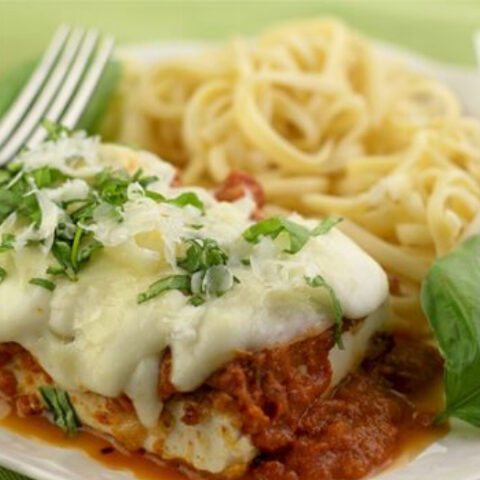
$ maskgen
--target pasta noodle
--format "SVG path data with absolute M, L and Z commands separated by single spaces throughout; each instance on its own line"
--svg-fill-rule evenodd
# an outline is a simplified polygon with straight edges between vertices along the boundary
M 264 186 L 268 202 L 267 212 L 275 212 L 294 209 L 309 215 L 339 214 L 348 219 L 340 226 L 387 269 L 392 279 L 392 309 L 398 326 L 423 332 L 425 328 L 418 297 L 421 281 L 434 258 L 447 252 L 468 234 L 478 230 L 480 205 L 480 122 L 462 116 L 458 101 L 448 89 L 380 52 L 365 38 L 333 19 L 321 19 L 284 25 L 267 32 L 253 42 L 239 39 L 202 53 L 164 60 L 152 66 L 131 66 L 115 110 L 118 121 L 115 134 L 117 140 L 149 148 L 182 168 L 184 182 L 210 186 L 222 182 L 232 170 L 243 170 L 256 176 Z

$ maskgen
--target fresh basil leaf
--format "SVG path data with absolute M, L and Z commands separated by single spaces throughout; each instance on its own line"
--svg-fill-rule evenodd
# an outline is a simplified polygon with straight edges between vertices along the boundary
M 78 429 L 81 425 L 67 392 L 58 388 L 47 386 L 42 386 L 39 390 L 46 406 L 53 414 L 54 421 L 61 429 L 65 431 L 67 435 L 72 436 L 77 433 Z
M 0 224 L 18 207 L 22 200 L 21 196 L 14 192 L 1 188 L 0 191 Z
M 146 190 L 144 195 L 158 203 L 161 203 L 166 201 L 166 197 L 157 192 L 152 191 L 150 190 Z
M 162 279 L 156 282 L 149 286 L 146 292 L 140 293 L 137 297 L 137 303 L 140 304 L 152 299 L 168 291 L 173 290 L 179 290 L 186 294 L 190 294 L 190 276 L 186 275 L 173 275 Z
M 188 205 L 192 205 L 204 213 L 204 205 L 198 197 L 194 192 L 185 192 L 176 197 L 172 199 L 167 200 L 168 203 L 179 207 L 184 207 Z
M 148 187 L 149 185 L 158 181 L 160 179 L 156 176 L 149 176 L 145 177 L 141 177 L 138 181 L 140 184 L 144 189 Z
M 326 234 L 335 226 L 342 221 L 343 221 L 343 218 L 337 217 L 328 217 L 326 218 L 321 220 L 317 226 L 312 230 L 311 235 L 313 236 L 317 236 Z
M 7 275 L 7 271 L 2 267 L 0 267 L 0 285 L 6 279 Z
M 260 221 L 245 230 L 243 234 L 243 238 L 250 243 L 257 243 L 262 236 L 267 236 L 276 239 L 280 234 L 284 233 L 288 235 L 290 243 L 290 247 L 285 252 L 292 254 L 298 253 L 308 241 L 311 236 L 317 236 L 328 233 L 333 227 L 342 220 L 336 217 L 330 217 L 321 221 L 312 231 L 301 225 L 282 217 L 271 217 Z
M 206 299 L 202 295 L 198 294 L 196 294 L 191 297 L 188 303 L 194 306 L 199 306 L 205 303 Z
M 95 210 L 98 206 L 98 202 L 93 199 L 83 200 L 84 203 L 85 204 L 73 211 L 70 215 L 73 221 L 77 222 L 81 221 L 82 222 L 87 222 L 93 218 L 93 214 Z
M 72 130 L 58 123 L 51 121 L 45 118 L 42 122 L 42 127 L 47 131 L 46 141 L 51 141 L 55 142 L 64 137 L 69 137 L 73 134 Z
M 83 229 L 79 226 L 77 225 L 71 249 L 70 256 L 70 264 L 71 264 L 74 271 L 78 271 L 78 258 L 80 246 L 81 239 L 83 234 Z
M 78 253 L 78 259 L 77 257 L 78 264 L 79 269 L 84 265 L 89 262 L 94 253 L 103 248 L 104 246 L 102 243 L 96 240 L 91 240 L 85 245 L 81 247 Z
M 52 292 L 56 289 L 56 284 L 51 281 L 47 279 L 41 278 L 32 278 L 29 282 L 30 284 L 38 286 L 43 288 Z
M 76 225 L 68 221 L 64 222 L 60 222 L 57 226 L 55 233 L 56 239 L 61 240 L 68 241 L 68 242 L 72 241 L 75 235 L 76 229 Z
M 447 255 L 435 261 L 428 273 L 423 284 L 421 294 L 421 303 L 445 361 L 445 379 L 446 409 L 437 420 L 442 421 L 449 417 L 456 417 L 480 427 L 480 235 L 471 238 Z
M 315 288 L 320 287 L 325 288 L 329 294 L 332 304 L 335 322 L 335 326 L 334 337 L 335 342 L 340 348 L 344 348 L 343 342 L 341 337 L 342 333 L 343 321 L 343 313 L 342 308 L 340 302 L 337 297 L 333 288 L 326 281 L 321 275 L 317 275 L 314 277 L 304 277 L 308 285 Z
M 290 248 L 286 250 L 288 253 L 295 254 L 306 244 L 310 236 L 309 230 L 305 227 L 282 217 L 272 217 L 256 223 L 243 232 L 243 238 L 250 243 L 257 243 L 262 236 L 266 236 L 275 239 L 282 233 L 286 233 L 288 235 L 290 242 Z
M 14 234 L 12 234 L 6 233 L 2 235 L 2 239 L 0 245 L 0 253 L 7 252 L 5 251 L 11 250 L 14 248 L 15 238 L 16 238 Z
M 97 190 L 100 197 L 104 202 L 117 206 L 123 206 L 128 200 L 128 187 L 131 183 L 131 179 L 126 171 L 120 170 L 113 172 L 107 169 L 106 169 L 95 176 L 94 187 Z
M 215 240 L 207 238 L 208 239 L 189 239 L 186 241 L 189 245 L 185 257 L 177 259 L 177 266 L 191 274 L 201 271 L 205 272 L 206 270 L 215 265 L 223 265 L 227 263 L 228 259 L 227 254 L 223 251 Z
M 4 169 L 0 169 L 0 186 L 2 186 L 10 182 L 12 175 L 8 171 Z
M 65 273 L 69 279 L 73 281 L 77 279 L 75 271 L 71 262 L 71 247 L 67 241 L 59 240 L 55 240 L 52 247 L 52 253 L 55 258 L 64 269 Z
M 37 226 L 39 226 L 41 222 L 42 218 L 42 213 L 35 194 L 31 194 L 23 197 L 21 204 L 18 206 L 17 211 L 18 213 Z
M 66 268 L 63 266 L 49 266 L 46 271 L 46 273 L 53 276 L 65 274 L 66 272 Z

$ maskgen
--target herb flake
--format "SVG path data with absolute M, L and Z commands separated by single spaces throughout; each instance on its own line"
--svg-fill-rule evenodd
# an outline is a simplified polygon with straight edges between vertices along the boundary
M 314 277 L 305 277 L 306 282 L 309 286 L 314 288 L 321 287 L 326 289 L 330 297 L 333 309 L 335 323 L 334 338 L 335 342 L 340 348 L 344 348 L 343 342 L 341 336 L 342 332 L 343 320 L 343 313 L 340 301 L 336 295 L 334 289 L 326 281 L 321 275 L 317 275 Z
M 52 292 L 54 291 L 56 287 L 55 283 L 47 279 L 43 278 L 33 278 L 28 282 L 33 285 L 38 286 Z
M 72 436 L 76 434 L 80 426 L 80 422 L 67 392 L 61 389 L 49 386 L 42 386 L 39 390 L 43 400 L 48 409 L 52 412 L 55 424 L 65 431 L 68 436 Z

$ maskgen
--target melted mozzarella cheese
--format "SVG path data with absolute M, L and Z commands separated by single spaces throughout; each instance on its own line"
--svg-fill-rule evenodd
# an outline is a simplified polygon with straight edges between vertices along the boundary
M 44 249 L 16 244 L 16 251 L 4 253 L 1 260 L 9 275 L 0 288 L 0 342 L 18 342 L 31 352 L 59 385 L 70 390 L 87 390 L 107 396 L 117 396 L 124 391 L 131 397 L 141 420 L 147 426 L 155 426 L 161 407 L 156 391 L 158 365 L 167 347 L 172 351 L 171 381 L 181 392 L 194 390 L 217 369 L 233 358 L 237 350 L 254 350 L 320 333 L 331 327 L 334 321 L 330 298 L 326 289 L 309 287 L 304 278 L 320 275 L 332 286 L 341 304 L 345 317 L 353 319 L 366 317 L 383 303 L 387 295 L 387 279 L 381 268 L 350 239 L 334 228 L 326 235 L 311 238 L 298 254 L 292 255 L 285 253 L 284 239 L 263 238 L 257 245 L 248 244 L 242 237 L 242 232 L 250 226 L 254 203 L 248 197 L 234 203 L 218 202 L 204 189 L 169 187 L 175 172 L 171 167 L 148 154 L 114 146 L 92 146 L 91 138 L 83 148 L 76 137 L 72 142 L 72 149 L 87 153 L 88 159 L 79 165 L 82 178 L 88 178 L 87 172 L 99 172 L 99 165 L 115 165 L 133 171 L 140 167 L 147 173 L 157 175 L 160 179 L 150 188 L 168 197 L 174 197 L 185 191 L 195 191 L 205 206 L 205 214 L 193 206 L 179 207 L 165 203 L 158 203 L 138 193 L 140 186 L 129 188 L 129 200 L 124 207 L 124 219 L 120 224 L 106 208 L 95 211 L 95 224 L 88 227 L 105 246 L 80 273 L 77 283 L 59 277 L 54 293 L 28 283 L 32 277 L 43 277 L 53 259 Z M 137 295 L 157 280 L 173 273 L 181 273 L 174 260 L 182 254 L 183 239 L 195 236 L 214 239 L 229 255 L 229 267 L 239 282 L 221 297 L 208 299 L 202 306 L 192 306 L 180 291 L 170 291 L 141 305 L 137 304 Z M 72 175 L 72 167 L 57 156 L 69 155 L 68 145 L 57 151 L 43 146 L 39 154 L 57 168 L 64 168 Z M 70 198 L 66 184 L 62 191 L 43 193 L 48 208 L 41 212 L 48 215 L 60 215 L 53 202 L 56 197 Z M 317 223 L 292 214 L 291 219 L 312 229 Z M 36 166 L 45 164 L 31 152 L 25 160 Z M 49 217 L 42 220 L 49 238 L 53 235 Z M 70 181 L 70 188 L 82 191 L 82 183 Z M 9 218 L 0 229 L 10 228 L 16 222 Z M 240 260 L 250 257 L 251 265 L 246 267 Z M 202 224 L 200 231 L 191 226 Z

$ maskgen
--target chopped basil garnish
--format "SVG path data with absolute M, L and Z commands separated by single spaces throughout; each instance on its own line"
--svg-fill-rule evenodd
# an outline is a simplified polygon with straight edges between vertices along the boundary
M 65 274 L 65 267 L 59 266 L 51 266 L 47 268 L 46 273 L 53 276 Z
M 286 251 L 287 253 L 294 254 L 299 252 L 307 242 L 311 236 L 316 236 L 328 233 L 329 230 L 341 220 L 336 218 L 328 218 L 323 220 L 311 231 L 304 226 L 282 217 L 273 217 L 259 221 L 244 231 L 243 238 L 250 243 L 257 243 L 262 236 L 266 236 L 275 239 L 282 233 L 287 234 L 291 245 Z
M 166 200 L 166 198 L 162 195 L 160 193 L 149 190 L 146 190 L 145 193 L 146 197 L 150 198 L 156 202 L 159 203 L 165 202 Z
M 185 192 L 176 197 L 172 199 L 168 199 L 167 202 L 178 207 L 184 207 L 188 205 L 192 205 L 204 213 L 204 205 L 195 193 L 191 192 Z
M 11 179 L 11 173 L 6 170 L 0 170 L 0 186 L 4 186 L 3 185 L 8 183 Z
M 81 238 L 83 233 L 83 229 L 79 226 L 77 224 L 72 246 L 70 252 L 70 262 L 74 271 L 78 271 L 78 257 L 80 245 Z
M 189 303 L 194 306 L 199 306 L 205 303 L 205 297 L 204 297 L 201 295 L 194 295 L 190 298 Z
M 55 424 L 65 431 L 67 435 L 72 436 L 75 434 L 80 426 L 80 422 L 67 392 L 61 389 L 48 386 L 44 386 L 39 389 L 41 395 L 47 408 L 52 412 Z
M 103 244 L 96 240 L 91 240 L 79 250 L 77 260 L 78 270 L 87 263 L 89 262 L 93 254 L 97 251 L 103 248 Z
M 50 188 L 60 184 L 58 183 L 64 181 L 68 178 L 58 170 L 45 166 L 31 172 L 30 174 L 34 181 L 36 185 L 39 189 L 46 188 Z
M 0 267 L 0 285 L 5 280 L 7 276 L 7 272 L 4 268 Z
M 186 275 L 173 275 L 162 279 L 154 283 L 148 287 L 147 291 L 140 293 L 137 297 L 137 303 L 139 304 L 143 303 L 160 295 L 165 292 L 172 290 L 179 290 L 186 294 L 189 294 L 191 290 L 190 283 L 190 276 Z
M 32 278 L 29 282 L 30 284 L 38 286 L 43 288 L 52 292 L 56 289 L 56 284 L 51 281 L 47 279 L 41 278 Z
M 191 274 L 200 271 L 205 271 L 212 266 L 217 265 L 226 264 L 228 260 L 228 256 L 219 246 L 215 240 L 207 238 L 208 239 L 189 239 L 185 241 L 189 246 L 186 252 L 186 256 L 183 258 L 177 259 L 177 265 L 184 270 Z
M 335 327 L 334 338 L 337 345 L 341 348 L 343 348 L 343 344 L 341 336 L 342 332 L 343 320 L 343 313 L 341 305 L 336 295 L 334 290 L 326 281 L 321 275 L 317 275 L 314 277 L 305 277 L 307 284 L 311 287 L 323 287 L 328 291 L 332 304 L 335 322 Z
M 0 245 L 0 253 L 1 253 L 5 252 L 14 248 L 15 239 L 15 235 L 6 233 L 2 235 L 2 237 Z
M 311 231 L 311 235 L 313 236 L 317 236 L 326 234 L 335 226 L 343 220 L 342 218 L 338 217 L 328 217 L 326 218 L 321 220 L 317 226 Z
M 258 222 L 253 225 L 243 232 L 243 238 L 250 243 L 257 243 L 262 236 L 267 236 L 276 239 L 281 233 L 285 233 L 289 236 L 290 244 L 290 248 L 286 251 L 293 254 L 298 252 L 306 243 L 310 237 L 310 233 L 308 229 L 287 219 L 280 217 L 272 217 Z
M 72 130 L 58 123 L 46 119 L 42 121 L 42 125 L 47 132 L 46 141 L 57 141 L 63 137 L 68 137 L 74 134 Z
M 161 279 L 150 286 L 148 290 L 137 297 L 137 302 L 142 303 L 156 297 L 167 290 L 179 290 L 188 295 L 192 295 L 189 301 L 190 305 L 198 306 L 203 304 L 209 296 L 220 296 L 233 287 L 234 283 L 240 282 L 233 275 L 231 271 L 226 265 L 228 261 L 228 256 L 220 247 L 214 239 L 189 239 L 185 241 L 188 246 L 184 257 L 177 259 L 177 266 L 185 271 L 187 275 L 174 275 Z
M 153 200 L 158 203 L 167 203 L 179 207 L 184 207 L 188 205 L 191 205 L 197 208 L 204 213 L 204 205 L 198 197 L 198 195 L 193 192 L 185 192 L 174 198 L 168 199 L 162 195 L 156 192 L 150 190 L 146 190 L 145 195 Z
M 59 263 L 65 274 L 70 280 L 76 280 L 76 272 L 71 263 L 71 248 L 70 244 L 66 241 L 60 240 L 55 240 L 51 250 L 53 255 Z

